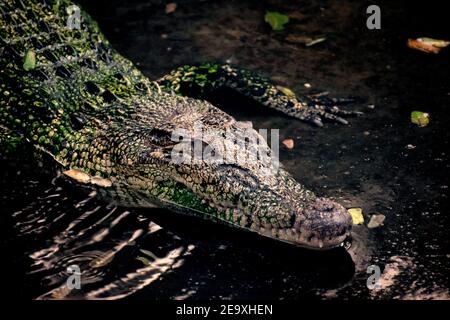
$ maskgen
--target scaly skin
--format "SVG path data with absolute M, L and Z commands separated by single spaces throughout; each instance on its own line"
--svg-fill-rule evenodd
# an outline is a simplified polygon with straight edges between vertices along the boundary
M 58 167 L 70 178 L 79 183 L 96 189 L 101 196 L 121 205 L 144 207 L 157 206 L 222 222 L 280 240 L 309 248 L 326 249 L 340 245 L 350 232 L 351 219 L 342 206 L 328 199 L 319 198 L 296 181 L 282 168 L 278 169 L 271 163 L 258 159 L 220 163 L 202 160 L 179 163 L 173 161 L 173 153 L 180 144 L 173 138 L 181 127 L 187 137 L 205 148 L 212 147 L 217 155 L 232 150 L 233 155 L 253 156 L 249 149 L 255 146 L 264 153 L 270 153 L 269 148 L 256 131 L 228 115 L 207 102 L 190 97 L 201 97 L 219 87 L 226 86 L 254 99 L 263 105 L 274 108 L 294 117 L 321 125 L 321 118 L 346 123 L 339 115 L 348 114 L 334 106 L 323 106 L 314 101 L 296 98 L 291 92 L 249 72 L 226 65 L 206 64 L 179 68 L 156 82 L 150 81 L 127 60 L 111 48 L 94 21 L 82 10 L 81 30 L 67 27 L 67 8 L 73 3 L 62 1 L 1 0 L 0 5 L 0 122 L 2 145 L 16 145 L 20 141 L 33 144 L 37 149 L 51 155 Z M 236 138 L 251 137 L 245 144 L 236 144 L 225 133 L 231 129 Z M 200 120 L 208 137 L 199 136 L 193 125 Z

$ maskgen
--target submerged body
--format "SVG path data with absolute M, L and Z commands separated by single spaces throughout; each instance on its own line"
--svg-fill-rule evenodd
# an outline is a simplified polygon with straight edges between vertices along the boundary
M 339 115 L 347 113 L 334 106 L 324 106 L 297 98 L 288 89 L 273 85 L 269 81 L 250 72 L 227 65 L 209 64 L 182 67 L 155 82 L 150 81 L 127 60 L 111 48 L 93 20 L 82 10 L 80 24 L 71 25 L 68 20 L 78 9 L 68 1 L 49 1 L 8 0 L 0 2 L 0 123 L 2 146 L 20 142 L 33 144 L 39 151 L 49 154 L 64 174 L 79 183 L 95 188 L 105 198 L 120 205 L 144 207 L 158 206 L 223 222 L 273 238 L 309 248 L 326 249 L 340 245 L 350 232 L 351 218 L 341 205 L 329 199 L 320 198 L 293 179 L 283 168 L 275 165 L 273 161 L 263 161 L 259 156 L 252 158 L 255 148 L 260 153 L 270 155 L 270 149 L 262 137 L 246 123 L 242 123 L 200 98 L 220 87 L 227 87 L 251 98 L 263 105 L 279 110 L 293 117 L 320 125 L 324 119 L 346 123 Z M 232 160 L 222 161 L 211 161 L 184 153 L 181 158 L 173 159 L 187 145 L 218 155 L 243 155 L 247 161 Z M 202 126 L 202 135 L 195 129 L 199 122 Z

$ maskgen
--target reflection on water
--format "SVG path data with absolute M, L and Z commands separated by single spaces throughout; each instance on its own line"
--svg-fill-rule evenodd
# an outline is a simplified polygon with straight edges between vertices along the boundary
M 64 180 L 36 169 L 33 164 L 0 160 L 0 164 L 4 169 L 0 181 L 2 192 L 1 239 L 2 271 L 11 283 L 5 290 L 15 296 L 36 299 L 115 299 L 127 297 L 137 299 L 293 299 L 305 297 L 340 298 L 344 297 L 381 298 L 449 297 L 443 284 L 446 278 L 441 246 L 425 239 L 418 243 L 422 233 L 413 231 L 425 224 L 416 224 L 418 218 L 403 214 L 391 215 L 388 227 L 370 230 L 363 226 L 354 226 L 352 246 L 347 251 L 343 248 L 324 252 L 310 251 L 209 222 L 156 209 L 141 209 L 116 207 L 98 200 L 95 193 L 74 186 Z M 367 265 L 378 264 L 382 270 L 383 290 L 371 291 L 367 289 Z M 70 289 L 74 273 L 67 270 L 74 266 L 79 267 L 81 288 Z M 423 250 L 417 250 L 412 243 L 423 244 Z M 437 219 L 438 224 L 444 223 L 442 219 Z M 430 221 L 425 215 L 423 222 Z
M 183 259 L 193 251 L 194 245 L 184 243 L 177 237 L 165 231 L 147 217 L 125 209 L 107 205 L 98 201 L 95 192 L 88 194 L 81 192 L 73 193 L 69 186 L 62 185 L 58 179 L 54 179 L 47 189 L 38 193 L 30 203 L 23 203 L 20 210 L 15 211 L 12 216 L 12 221 L 15 231 L 15 236 L 28 244 L 27 256 L 31 259 L 27 274 L 36 279 L 40 279 L 41 289 L 37 299 L 69 299 L 73 298 L 102 299 L 115 299 L 125 297 L 143 288 L 156 280 L 162 275 L 183 265 Z M 81 289 L 68 287 L 68 280 L 74 273 L 67 269 L 74 266 L 80 269 Z

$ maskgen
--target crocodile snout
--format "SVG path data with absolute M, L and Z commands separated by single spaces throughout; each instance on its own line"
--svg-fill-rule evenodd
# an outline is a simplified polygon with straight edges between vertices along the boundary
M 335 247 L 342 243 L 349 234 L 351 229 L 352 223 L 351 217 L 343 206 L 338 203 L 326 198 L 318 198 L 307 206 L 302 213 L 303 217 L 295 222 L 294 228 L 298 233 L 306 235 L 306 240 L 310 245 L 319 249 L 325 249 Z

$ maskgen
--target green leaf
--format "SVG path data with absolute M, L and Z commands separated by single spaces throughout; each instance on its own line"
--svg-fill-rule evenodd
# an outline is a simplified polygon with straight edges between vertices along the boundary
M 411 114 L 411 122 L 418 125 L 418 126 L 423 127 L 427 126 L 429 123 L 429 115 L 430 114 L 419 111 L 413 111 Z
M 364 223 L 364 218 L 362 214 L 362 209 L 360 208 L 350 208 L 349 210 L 348 208 L 348 213 L 351 215 L 352 219 L 354 225 L 356 225 Z
M 144 249 L 139 249 L 141 252 L 149 257 L 150 257 L 155 260 L 158 260 L 158 257 L 156 255 L 149 251 Z
M 147 258 L 140 256 L 135 259 L 139 261 L 140 261 L 146 266 L 150 264 L 150 262 Z
M 274 31 L 279 31 L 284 29 L 284 25 L 289 22 L 289 17 L 280 13 L 267 11 L 265 15 L 265 22 L 267 22 L 271 26 Z
M 25 71 L 29 71 L 35 69 L 36 65 L 36 59 L 34 51 L 30 50 L 28 50 L 24 58 L 24 60 L 23 67 Z
M 293 99 L 296 99 L 296 96 L 294 92 L 290 89 L 286 87 L 281 86 L 277 86 L 275 87 L 287 96 Z

